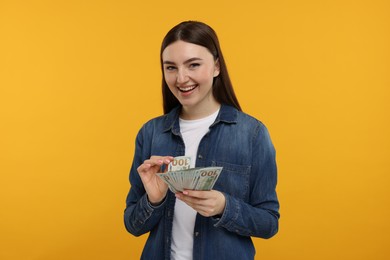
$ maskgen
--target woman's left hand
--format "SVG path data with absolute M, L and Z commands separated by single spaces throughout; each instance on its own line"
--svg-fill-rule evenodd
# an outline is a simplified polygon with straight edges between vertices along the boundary
M 214 190 L 208 191 L 204 191 L 186 190 L 181 193 L 176 193 L 176 197 L 184 202 L 195 210 L 200 214 L 205 217 L 209 217 L 217 215 L 222 215 L 224 211 L 226 202 L 225 196 L 221 192 Z

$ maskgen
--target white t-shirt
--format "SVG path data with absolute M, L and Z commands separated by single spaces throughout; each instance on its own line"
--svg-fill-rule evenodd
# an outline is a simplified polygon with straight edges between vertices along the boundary
M 171 254 L 171 258 L 175 260 L 187 260 L 193 258 L 193 235 L 196 216 L 197 212 L 179 199 L 176 199 L 173 220 Z M 179 121 L 181 132 L 185 146 L 185 156 L 191 156 L 191 168 L 195 167 L 196 157 L 199 144 L 204 135 L 209 131 L 209 127 L 215 120 L 218 114 L 219 110 L 211 115 L 201 119 L 193 120 L 187 120 L 179 119 Z

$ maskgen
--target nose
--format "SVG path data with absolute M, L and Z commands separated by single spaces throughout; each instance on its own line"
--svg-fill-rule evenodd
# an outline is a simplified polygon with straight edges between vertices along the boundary
M 178 69 L 177 75 L 177 79 L 176 80 L 178 84 L 180 84 L 184 83 L 188 81 L 188 75 L 186 70 L 184 69 Z

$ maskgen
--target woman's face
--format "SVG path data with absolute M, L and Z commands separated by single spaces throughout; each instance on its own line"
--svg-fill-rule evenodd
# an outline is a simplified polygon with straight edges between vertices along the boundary
M 215 111 L 219 105 L 213 96 L 212 91 L 213 78 L 219 75 L 219 66 L 218 62 L 214 60 L 213 56 L 205 47 L 179 40 L 167 46 L 162 53 L 163 68 L 165 80 L 170 90 L 182 105 L 185 111 L 190 112 L 200 112 L 206 115 Z

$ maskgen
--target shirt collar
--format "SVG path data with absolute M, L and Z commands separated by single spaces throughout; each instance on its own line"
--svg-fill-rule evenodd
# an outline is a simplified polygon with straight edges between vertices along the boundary
M 236 108 L 231 106 L 222 104 L 218 115 L 215 121 L 211 126 L 211 127 L 221 122 L 229 124 L 232 124 L 237 123 L 238 112 L 239 112 Z M 164 132 L 171 130 L 172 130 L 173 133 L 178 133 L 180 132 L 179 125 L 179 117 L 181 109 L 181 105 L 173 109 L 167 114 L 165 116 L 164 128 Z

